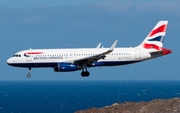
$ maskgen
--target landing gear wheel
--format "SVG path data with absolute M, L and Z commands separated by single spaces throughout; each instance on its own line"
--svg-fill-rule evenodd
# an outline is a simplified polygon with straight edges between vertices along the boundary
M 31 74 L 27 74 L 27 77 L 30 78 L 31 76 Z
M 91 74 L 87 71 L 87 64 L 82 64 L 82 71 L 81 76 L 83 77 L 87 77 Z M 85 68 L 85 72 L 84 70 Z
M 86 72 L 81 72 L 81 76 L 84 77 L 84 73 Z
M 88 71 L 86 72 L 82 72 L 81 75 L 83 77 L 88 77 L 90 74 Z
M 87 70 L 86 75 L 87 78 L 90 74 Z

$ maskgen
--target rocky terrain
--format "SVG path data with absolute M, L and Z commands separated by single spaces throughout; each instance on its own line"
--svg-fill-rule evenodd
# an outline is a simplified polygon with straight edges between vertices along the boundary
M 172 99 L 157 99 L 147 102 L 142 102 L 144 101 L 138 102 L 128 102 L 120 103 L 116 103 L 110 106 L 106 106 L 101 108 L 90 108 L 86 110 L 81 110 L 74 112 L 77 113 L 180 113 L 180 98 L 174 98 Z

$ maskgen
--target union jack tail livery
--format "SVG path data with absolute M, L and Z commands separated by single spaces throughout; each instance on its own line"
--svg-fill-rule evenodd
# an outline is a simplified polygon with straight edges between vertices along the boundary
M 169 21 L 159 21 L 155 27 L 153 29 L 148 35 L 145 39 L 141 44 L 142 47 L 146 49 L 152 49 L 157 50 L 159 51 L 164 49 L 162 49 L 163 45 L 164 37 L 165 35 L 168 22 Z

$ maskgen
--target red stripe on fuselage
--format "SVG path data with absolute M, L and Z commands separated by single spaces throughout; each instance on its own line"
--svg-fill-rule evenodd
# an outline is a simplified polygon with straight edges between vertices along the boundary
M 157 33 L 162 32 L 166 32 L 166 29 L 167 25 L 163 25 L 158 28 L 152 31 L 149 36 L 150 37 L 156 34 Z
M 28 53 L 24 53 L 27 54 L 42 54 L 44 52 L 30 52 Z
M 154 44 L 148 44 L 144 43 L 143 46 L 143 47 L 147 49 L 151 49 L 162 50 L 162 47 L 160 47 Z

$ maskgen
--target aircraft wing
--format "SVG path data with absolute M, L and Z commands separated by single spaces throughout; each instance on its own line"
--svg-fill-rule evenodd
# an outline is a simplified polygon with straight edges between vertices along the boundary
M 84 64 L 82 63 L 90 64 L 100 59 L 104 59 L 106 56 L 104 55 L 111 53 L 114 49 L 116 45 L 118 40 L 116 40 L 113 44 L 110 49 L 106 51 L 99 54 L 98 54 L 91 56 L 86 57 L 78 59 L 76 59 L 75 58 L 74 63 L 79 64 Z

